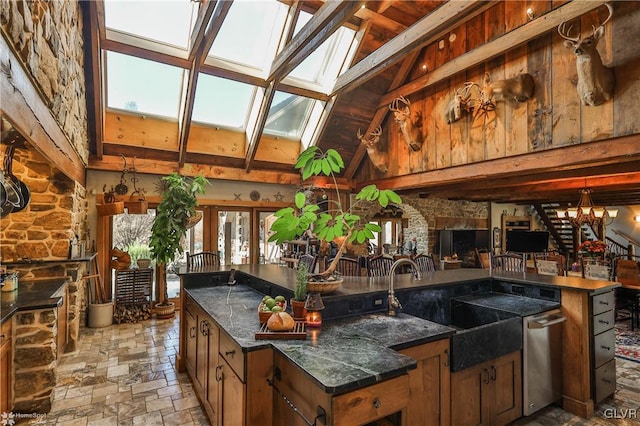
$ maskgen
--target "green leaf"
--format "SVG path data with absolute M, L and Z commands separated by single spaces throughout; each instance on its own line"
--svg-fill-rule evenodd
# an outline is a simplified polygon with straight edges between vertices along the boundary
M 386 193 L 387 192 L 382 191 L 379 195 L 378 202 L 382 207 L 386 207 L 388 205 L 389 201 L 388 197 Z
M 402 200 L 400 196 L 398 194 L 391 190 L 385 190 L 385 192 L 390 201 L 391 202 L 395 204 L 402 204 Z
M 301 209 L 304 205 L 306 201 L 306 197 L 304 193 L 302 192 L 297 192 L 294 199 L 296 207 L 300 208 Z
M 327 158 L 321 160 L 322 173 L 326 175 L 326 176 L 330 176 L 332 172 L 332 169 Z
M 326 153 L 327 157 L 330 157 L 333 161 L 334 163 L 340 167 L 340 169 L 344 168 L 344 162 L 339 152 L 334 149 L 328 149 Z

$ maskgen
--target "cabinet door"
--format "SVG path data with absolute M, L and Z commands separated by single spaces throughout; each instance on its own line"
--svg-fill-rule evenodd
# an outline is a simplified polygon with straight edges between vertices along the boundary
M 244 386 L 242 382 L 222 356 L 219 356 L 219 370 L 219 405 L 221 417 L 220 424 L 224 426 L 235 426 L 244 424 L 245 401 Z
M 489 392 L 496 398 L 493 402 L 492 413 L 495 419 L 491 424 L 504 425 L 522 416 L 522 393 L 521 370 L 521 356 L 519 351 L 498 358 L 491 363 L 490 368 L 491 381 L 494 388 Z
M 203 313 L 198 311 L 197 317 L 198 329 L 197 336 L 196 359 L 196 374 L 195 378 L 200 388 L 206 392 L 208 369 L 208 349 L 207 322 Z
M 12 361 L 12 320 L 10 317 L 2 326 L 0 330 L 0 409 L 0 413 L 6 413 L 11 411 L 12 407 L 12 394 L 11 381 Z
M 197 338 L 198 330 L 196 317 L 187 309 L 185 309 L 184 316 L 186 324 L 186 343 L 185 364 L 187 369 L 193 378 L 195 375 L 196 358 Z
M 214 324 L 212 320 L 207 320 L 208 354 L 207 382 L 206 389 L 206 399 L 213 413 L 211 421 L 214 426 L 221 423 L 221 416 L 219 403 L 220 397 L 220 386 L 221 368 L 218 364 L 219 328 Z
M 449 425 L 451 412 L 450 405 L 451 398 L 449 356 L 449 338 L 442 340 L 402 350 L 399 352 L 415 359 L 417 363 L 417 369 L 409 371 L 410 401 L 407 412 L 407 425 Z
M 479 365 L 451 374 L 451 424 L 457 426 L 471 426 L 480 425 L 487 422 L 489 415 L 488 407 L 484 388 L 490 384 L 490 372 L 486 365 Z

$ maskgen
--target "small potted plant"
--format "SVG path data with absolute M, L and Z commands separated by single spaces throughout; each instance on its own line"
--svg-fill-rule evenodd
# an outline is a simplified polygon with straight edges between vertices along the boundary
M 160 318 L 170 318 L 174 315 L 175 307 L 173 302 L 168 301 L 166 284 L 166 265 L 174 260 L 178 255 L 183 253 L 182 241 L 186 235 L 191 219 L 196 216 L 197 194 L 203 194 L 205 186 L 208 182 L 204 177 L 199 175 L 192 178 L 185 177 L 175 172 L 162 178 L 166 186 L 162 196 L 162 200 L 156 209 L 156 215 L 152 225 L 150 242 L 151 254 L 156 260 L 158 288 L 162 290 L 159 296 L 160 302 L 155 305 L 156 315 Z
M 298 267 L 296 275 L 296 285 L 294 291 L 294 297 L 290 301 L 292 307 L 292 311 L 294 319 L 304 319 L 306 315 L 305 303 L 307 294 L 308 266 L 302 262 Z
M 335 174 L 344 170 L 344 163 L 340 154 L 334 148 L 323 152 L 318 146 L 311 146 L 299 154 L 295 168 L 300 170 L 303 182 L 314 176 L 325 175 L 333 179 L 337 200 L 326 200 L 327 210 L 322 213 L 312 197 L 308 197 L 309 185 L 303 188 L 295 194 L 295 207 L 285 207 L 275 213 L 276 219 L 270 229 L 273 233 L 268 241 L 279 244 L 299 238 L 309 230 L 320 240 L 330 244 L 334 239 L 339 239 L 339 246 L 331 264 L 322 272 L 316 275 L 310 275 L 310 281 L 326 280 L 336 281 L 335 273 L 339 260 L 346 250 L 347 244 L 355 241 L 360 244 L 374 237 L 374 233 L 382 231 L 380 226 L 361 219 L 361 217 L 353 212 L 361 203 L 374 202 L 383 208 L 387 207 L 390 203 L 401 204 L 401 198 L 394 191 L 386 189 L 382 190 L 373 185 L 369 185 L 361 189 L 355 197 L 356 201 L 347 209 L 343 208 Z

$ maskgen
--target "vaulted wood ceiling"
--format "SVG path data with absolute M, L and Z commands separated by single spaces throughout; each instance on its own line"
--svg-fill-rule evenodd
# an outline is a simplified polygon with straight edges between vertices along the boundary
M 262 134 L 263 119 L 246 137 L 246 153 L 238 158 L 191 151 L 188 146 L 194 97 L 194 76 L 198 71 L 263 87 L 267 100 L 276 89 L 327 101 L 326 114 L 314 142 L 324 149 L 336 148 L 348 164 L 343 179 L 352 180 L 366 159 L 366 153 L 355 135 L 357 129 L 373 129 L 387 119 L 389 102 L 399 95 L 407 96 L 445 81 L 457 72 L 487 61 L 517 45 L 554 30 L 560 22 L 582 15 L 600 6 L 603 2 L 542 2 L 547 11 L 497 39 L 463 53 L 433 70 L 416 73 L 424 47 L 441 41 L 453 29 L 493 6 L 497 1 L 407 1 L 397 0 L 375 1 L 301 1 L 292 3 L 292 13 L 299 8 L 314 12 L 314 18 L 288 44 L 274 60 L 268 77 L 263 79 L 204 64 L 204 54 L 211 45 L 230 1 L 202 1 L 188 54 L 184 59 L 131 38 L 129 42 L 108 38 L 104 26 L 104 7 L 101 1 L 83 3 L 88 17 L 85 41 L 91 71 L 87 80 L 90 103 L 91 169 L 117 171 L 121 166 L 120 154 L 137 157 L 136 166 L 140 173 L 166 173 L 180 168 L 185 173 L 203 173 L 208 176 L 236 180 L 254 180 L 277 183 L 296 183 L 297 175 L 281 151 L 287 149 Z M 518 156 L 397 177 L 387 177 L 376 182 L 379 186 L 396 189 L 401 192 L 455 199 L 525 203 L 557 202 L 570 203 L 577 201 L 579 189 L 586 185 L 593 189 L 592 199 L 598 204 L 619 205 L 640 204 L 640 138 L 628 135 L 612 145 L 609 141 L 598 141 Z M 190 71 L 179 121 L 178 149 L 171 152 L 128 143 L 119 144 L 105 135 L 102 70 L 100 65 L 102 49 L 135 55 L 182 67 Z M 326 95 L 283 84 L 282 79 L 338 27 L 346 23 L 357 30 L 361 43 L 351 67 L 339 77 L 332 93 Z M 260 112 L 265 119 L 268 109 L 266 105 Z M 264 146 L 270 143 L 272 147 L 271 156 Z M 585 150 L 591 153 L 585 161 Z

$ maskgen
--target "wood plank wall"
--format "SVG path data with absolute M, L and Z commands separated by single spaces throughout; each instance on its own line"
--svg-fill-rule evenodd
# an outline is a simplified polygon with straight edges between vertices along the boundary
M 387 176 L 399 176 L 593 141 L 640 133 L 640 122 L 637 118 L 637 103 L 640 96 L 640 50 L 634 40 L 640 40 L 640 2 L 614 2 L 614 15 L 605 28 L 605 37 L 599 41 L 598 48 L 605 65 L 614 66 L 617 81 L 613 99 L 595 107 L 581 105 L 576 89 L 577 75 L 575 54 L 563 46 L 563 40 L 556 31 L 552 31 L 480 65 L 461 72 L 445 82 L 424 89 L 410 96 L 412 111 L 422 113 L 423 147 L 419 152 L 411 151 L 404 142 L 398 125 L 390 114 L 383 125 L 386 145 L 391 159 Z M 537 16 L 566 1 L 539 1 L 534 2 L 502 2 L 444 37 L 441 44 L 436 43 L 425 48 L 410 75 L 412 80 L 424 74 L 423 65 L 430 71 L 457 57 L 526 23 L 526 9 L 533 6 Z M 535 82 L 535 95 L 526 102 L 518 103 L 514 101 L 498 102 L 495 110 L 475 118 L 467 113 L 456 123 L 448 124 L 443 114 L 453 92 L 467 80 L 481 84 L 484 73 L 489 73 L 493 81 L 526 73 L 532 74 Z M 609 12 L 602 6 L 572 22 L 574 33 L 580 30 L 583 37 L 591 34 L 592 26 L 602 23 Z M 379 177 L 368 164 L 360 169 L 357 179 L 363 181 Z

